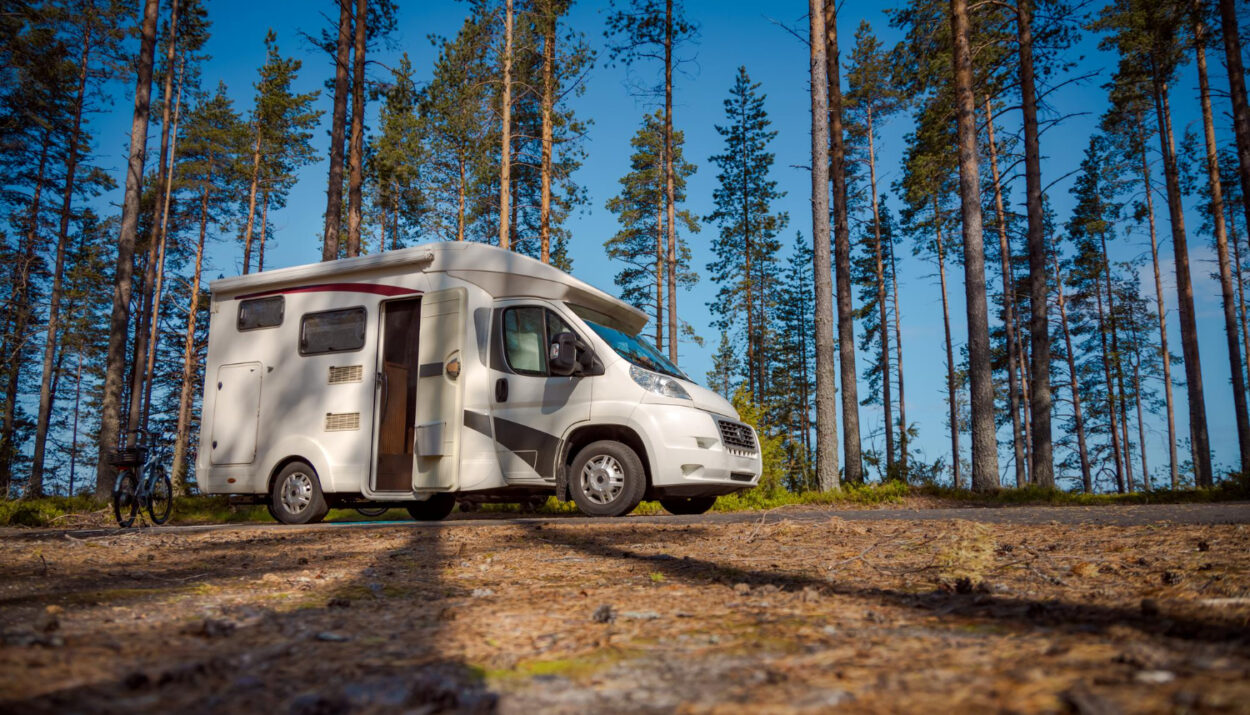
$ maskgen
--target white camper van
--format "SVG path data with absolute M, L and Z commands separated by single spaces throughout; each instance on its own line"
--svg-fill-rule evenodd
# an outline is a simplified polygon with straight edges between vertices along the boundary
M 417 520 L 438 520 L 451 513 L 457 499 L 515 502 L 553 494 L 596 516 L 626 515 L 644 498 L 657 499 L 672 513 L 702 513 L 721 495 L 755 486 L 762 470 L 757 437 L 723 397 L 697 385 L 639 335 L 647 316 L 631 306 L 540 261 L 479 243 L 432 243 L 407 249 L 214 281 L 196 479 L 205 493 L 243 495 L 266 503 L 278 521 L 309 524 L 322 518 L 330 506 L 403 505 Z

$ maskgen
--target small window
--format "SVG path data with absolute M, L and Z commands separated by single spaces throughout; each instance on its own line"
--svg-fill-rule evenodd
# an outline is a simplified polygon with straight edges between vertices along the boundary
M 284 297 L 279 295 L 270 297 L 245 300 L 240 301 L 238 309 L 237 322 L 237 330 L 244 331 L 280 326 L 283 320 L 284 310 Z
M 504 343 L 507 360 L 513 371 L 522 374 L 545 375 L 547 371 L 544 328 L 545 310 L 537 307 L 508 309 L 504 315 Z
M 300 354 L 307 355 L 355 351 L 361 349 L 365 342 L 366 320 L 366 310 L 363 306 L 347 309 L 321 312 L 304 315 L 301 322 L 300 341 Z

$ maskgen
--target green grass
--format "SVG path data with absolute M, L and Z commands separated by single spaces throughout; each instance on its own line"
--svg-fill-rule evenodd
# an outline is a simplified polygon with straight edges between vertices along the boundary
M 795 505 L 842 506 L 848 507 L 910 504 L 916 506 L 1002 506 L 1025 505 L 1076 506 L 1167 503 L 1201 503 L 1250 499 L 1250 480 L 1233 478 L 1212 489 L 1161 490 L 1128 494 L 1084 494 L 1032 487 L 1022 489 L 1006 488 L 985 494 L 934 485 L 911 486 L 898 482 L 863 485 L 844 485 L 840 491 L 795 493 L 782 490 L 769 492 L 760 488 L 720 497 L 712 509 L 718 512 L 760 511 Z M 86 496 L 0 500 L 0 526 L 19 527 L 58 527 L 113 526 L 113 518 L 109 505 Z M 231 506 L 226 497 L 190 496 L 176 499 L 170 524 L 219 524 L 272 521 L 265 506 Z M 573 502 L 560 502 L 552 497 L 536 509 L 526 511 L 516 504 L 486 504 L 479 507 L 480 512 L 502 514 L 574 515 L 579 512 Z M 326 521 L 408 520 L 405 509 L 392 509 L 377 517 L 366 517 L 351 509 L 333 509 L 327 514 Z M 666 513 L 657 501 L 645 501 L 633 513 L 637 515 L 654 515 Z

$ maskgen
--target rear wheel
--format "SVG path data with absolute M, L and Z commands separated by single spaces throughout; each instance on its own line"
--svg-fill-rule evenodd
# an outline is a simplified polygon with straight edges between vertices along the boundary
M 646 479 L 641 461 L 633 449 L 622 443 L 610 440 L 603 440 L 589 444 L 579 452 L 571 467 L 569 484 L 574 502 L 583 513 L 593 516 L 622 516 L 632 511 L 640 503 L 646 488 Z
M 149 514 L 156 525 L 164 524 L 169 518 L 172 508 L 172 484 L 170 479 L 163 469 L 158 467 L 154 471 L 152 478 L 152 484 L 147 506 Z
M 327 512 L 328 508 L 315 471 L 304 462 L 293 462 L 281 471 L 274 481 L 271 493 L 271 512 L 279 522 L 290 524 L 306 524 L 320 522 Z
M 132 469 L 125 469 L 119 472 L 115 484 L 112 497 L 113 509 L 118 525 L 123 528 L 128 527 L 133 523 L 138 511 L 138 480 Z
M 676 497 L 660 498 L 660 503 L 671 515 L 696 515 L 705 513 L 713 506 L 717 498 L 713 497 Z
M 444 492 L 431 495 L 427 500 L 407 504 L 407 510 L 413 519 L 419 521 L 439 521 L 445 518 L 452 512 L 456 505 L 454 494 Z

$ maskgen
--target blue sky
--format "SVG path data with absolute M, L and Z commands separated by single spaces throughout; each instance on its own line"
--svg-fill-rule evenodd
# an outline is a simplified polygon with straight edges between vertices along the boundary
M 716 172 L 707 159 L 722 148 L 714 124 L 723 121 L 722 103 L 741 64 L 767 95 L 766 106 L 778 135 L 772 147 L 777 157 L 772 176 L 788 194 L 774 206 L 791 216 L 784 240 L 788 248 L 796 230 L 811 240 L 809 153 L 808 46 L 782 25 L 806 34 L 806 3 L 768 3 L 700 0 L 688 3 L 687 15 L 701 26 L 697 45 L 689 50 L 696 60 L 675 81 L 675 123 L 686 135 L 685 157 L 700 168 L 688 183 L 688 208 L 698 217 L 710 213 Z M 573 274 L 612 293 L 616 267 L 603 255 L 603 242 L 616 231 L 614 216 L 603 207 L 628 169 L 631 138 L 648 106 L 629 94 L 623 69 L 607 67 L 602 51 L 583 95 L 572 103 L 581 117 L 594 121 L 586 141 L 587 159 L 576 177 L 591 197 L 585 211 L 571 218 Z M 298 85 L 304 91 L 321 88 L 333 69 L 327 58 L 307 45 L 298 31 L 317 32 L 336 7 L 330 2 L 252 2 L 213 0 L 208 5 L 212 31 L 204 73 L 205 87 L 224 81 L 240 112 L 250 108 L 257 69 L 264 59 L 263 35 L 272 26 L 284 54 L 298 56 L 305 63 Z M 942 326 L 936 268 L 899 250 L 908 419 L 919 427 L 918 447 L 929 461 L 948 454 Z M 1100 87 L 1114 70 L 1115 59 L 1097 49 L 1097 38 L 1086 35 L 1071 54 L 1080 59 L 1074 73 L 1099 72 L 1093 80 L 1067 85 L 1049 97 L 1055 112 L 1074 115 L 1042 136 L 1043 176 L 1061 224 L 1073 206 L 1067 192 L 1106 99 Z M 1227 355 L 1210 238 L 1196 235 L 1202 220 L 1192 200 L 1187 214 L 1211 439 L 1217 464 L 1235 466 L 1236 446 Z M 323 160 L 305 169 L 285 209 L 273 215 L 276 243 L 266 250 L 267 268 L 318 261 L 328 162 Z M 468 10 L 466 2 L 400 2 L 399 24 L 390 46 L 373 55 L 372 76 L 379 77 L 407 51 L 421 81 L 427 79 L 435 55 L 428 34 L 454 35 Z M 717 288 L 705 279 L 692 291 L 679 295 L 679 312 L 707 341 L 706 347 L 682 344 L 681 365 L 701 382 L 717 340 L 707 306 Z M 104 165 L 121 181 L 129 130 L 131 82 L 115 84 L 113 109 L 95 120 Z M 888 47 L 900 37 L 888 24 L 884 10 L 894 3 L 845 3 L 837 21 L 845 60 L 860 20 L 865 18 Z M 900 176 L 901 147 L 911 122 L 902 114 L 883 129 L 878 147 L 880 186 L 887 187 Z M 1200 130 L 1195 71 L 1192 64 L 1182 69 L 1172 102 L 1178 138 L 1189 127 Z M 579 2 L 568 19 L 601 51 L 606 3 Z M 210 250 L 206 279 L 238 273 L 241 257 L 235 241 L 224 235 Z M 1166 473 L 1166 432 L 1161 418 L 1148 420 L 1148 453 L 1156 480 Z M 1161 247 L 1173 353 L 1180 353 L 1170 241 Z M 964 343 L 962 272 L 957 267 L 950 277 L 955 342 Z M 706 224 L 701 234 L 690 238 L 695 267 L 702 271 L 711 258 L 708 246 L 716 228 Z M 877 405 L 860 408 L 865 436 L 881 447 L 882 415 Z M 1141 231 L 1117 241 L 1117 258 L 1123 260 L 1149 250 Z M 320 155 L 327 156 L 330 97 L 322 92 L 327 121 L 314 138 Z M 1217 55 L 1211 57 L 1212 84 L 1219 91 L 1226 91 L 1227 81 Z M 1176 390 L 1178 434 L 1188 433 L 1183 388 Z M 1160 197 L 1156 202 L 1161 241 L 1168 236 L 1166 208 Z M 1221 139 L 1229 138 L 1227 109 L 1217 100 Z M 1009 449 L 1001 450 L 1000 471 L 1009 476 Z M 1010 128 L 1020 117 L 1008 110 L 998 121 Z M 1022 180 L 1008 200 L 1018 205 L 1023 201 Z M 1142 287 L 1153 295 L 1147 267 Z M 104 198 L 117 206 L 121 189 Z M 1183 369 L 1176 364 L 1174 374 L 1183 379 Z

